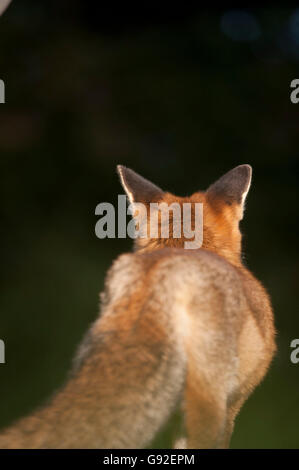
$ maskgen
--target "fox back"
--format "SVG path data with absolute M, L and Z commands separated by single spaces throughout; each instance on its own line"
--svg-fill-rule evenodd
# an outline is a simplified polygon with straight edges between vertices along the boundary
M 269 298 L 263 286 L 242 263 L 239 223 L 243 216 L 244 204 L 251 182 L 251 166 L 240 165 L 223 176 L 203 192 L 197 192 L 189 197 L 177 197 L 163 190 L 131 170 L 122 166 L 118 167 L 119 176 L 133 209 L 133 215 L 142 234 L 135 242 L 134 252 L 122 255 L 114 262 L 108 273 L 101 299 L 100 315 L 88 332 L 78 350 L 70 377 L 63 388 L 43 407 L 0 434 L 0 447 L 44 448 L 55 447 L 135 448 L 154 445 L 154 439 L 178 415 L 181 426 L 170 426 L 172 432 L 170 445 L 186 446 L 190 448 L 228 447 L 235 419 L 243 403 L 265 375 L 275 351 L 273 315 Z M 190 231 L 181 230 L 181 237 L 175 235 L 183 223 L 182 215 L 186 203 L 190 209 Z M 157 231 L 153 237 L 150 229 L 152 203 L 162 208 L 157 214 Z M 203 208 L 202 236 L 198 237 L 196 220 L 198 204 Z M 161 236 L 166 212 L 169 232 L 167 237 Z M 174 203 L 179 212 L 167 210 Z M 192 249 L 184 248 L 193 241 Z M 140 202 L 146 211 L 140 211 Z

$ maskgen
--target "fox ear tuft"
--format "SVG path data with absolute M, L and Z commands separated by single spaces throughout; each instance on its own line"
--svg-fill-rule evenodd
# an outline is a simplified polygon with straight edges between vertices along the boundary
M 208 199 L 212 202 L 216 200 L 221 200 L 227 204 L 231 205 L 234 204 L 239 204 L 243 208 L 245 200 L 251 184 L 252 168 L 249 164 L 244 164 L 236 167 L 225 174 L 208 188 L 207 193 Z
M 129 199 L 130 203 L 136 202 L 139 203 L 149 203 L 156 200 L 163 195 L 162 189 L 155 185 L 132 170 L 121 165 L 117 165 L 117 171 L 119 175 L 121 183 Z

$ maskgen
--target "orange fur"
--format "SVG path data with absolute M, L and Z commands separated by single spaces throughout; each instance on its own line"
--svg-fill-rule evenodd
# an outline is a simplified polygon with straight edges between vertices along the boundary
M 127 448 L 153 446 L 154 438 L 180 409 L 188 448 L 228 447 L 236 415 L 244 402 L 264 376 L 275 352 L 275 331 L 270 300 L 263 286 L 242 263 L 239 222 L 242 217 L 244 201 L 250 184 L 251 170 L 248 165 L 242 165 L 223 176 L 205 192 L 198 192 L 187 198 L 177 197 L 160 189 L 131 170 L 119 167 L 121 180 L 131 202 L 154 202 L 203 203 L 204 211 L 203 244 L 199 250 L 184 250 L 185 237 L 177 239 L 173 237 L 173 225 L 177 221 L 170 217 L 170 238 L 142 238 L 136 240 L 135 253 L 122 255 L 113 264 L 106 278 L 105 289 L 101 297 L 100 315 L 79 348 L 72 373 L 67 383 L 48 404 L 28 417 L 21 420 L 0 434 L 0 448 L 60 448 L 64 447 Z

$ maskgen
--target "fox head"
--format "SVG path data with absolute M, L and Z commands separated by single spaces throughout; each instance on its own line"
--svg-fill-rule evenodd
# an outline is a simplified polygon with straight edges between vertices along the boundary
M 239 227 L 239 223 L 243 216 L 245 199 L 250 186 L 252 170 L 250 165 L 245 164 L 236 167 L 225 174 L 205 191 L 199 191 L 187 197 L 178 197 L 160 188 L 130 169 L 120 165 L 117 168 L 122 185 L 133 208 L 133 216 L 142 226 L 142 236 L 135 238 L 135 250 L 148 251 L 166 247 L 185 248 L 187 243 L 193 242 L 192 248 L 200 248 L 209 250 L 222 256 L 235 265 L 241 265 L 241 235 Z M 186 233 L 186 223 L 183 228 L 184 212 L 184 207 L 189 209 L 189 228 Z M 158 229 L 152 237 L 152 231 L 149 227 L 152 220 L 156 215 Z M 162 229 L 166 220 L 169 227 L 168 236 L 163 236 Z M 154 207 L 160 210 L 150 210 Z M 167 211 L 167 218 L 163 217 Z M 201 236 L 196 232 L 201 231 Z M 203 217 L 197 217 L 199 213 Z

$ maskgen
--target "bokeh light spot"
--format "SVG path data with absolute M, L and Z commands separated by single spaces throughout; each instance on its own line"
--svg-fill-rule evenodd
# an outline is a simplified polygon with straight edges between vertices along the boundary
M 223 14 L 220 25 L 223 32 L 225 34 L 233 40 L 238 41 L 251 41 L 255 40 L 259 37 L 261 33 L 259 25 L 256 19 L 253 14 L 244 11 L 238 10 L 231 10 Z

